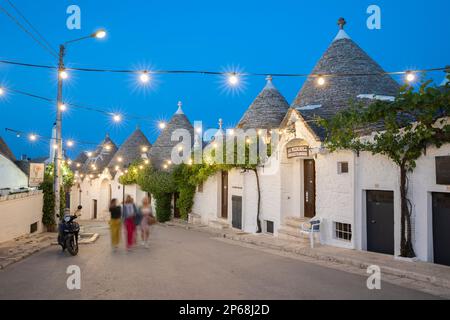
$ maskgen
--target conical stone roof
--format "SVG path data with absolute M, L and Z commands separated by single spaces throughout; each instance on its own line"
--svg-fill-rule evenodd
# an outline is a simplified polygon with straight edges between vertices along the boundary
M 93 153 L 91 157 L 87 157 L 87 159 L 82 167 L 81 172 L 88 174 L 97 174 L 102 172 L 108 165 L 118 149 L 115 143 L 111 139 L 108 134 L 107 134 L 104 140 L 101 142 Z
M 250 129 L 271 129 L 278 128 L 285 116 L 289 108 L 289 104 L 283 96 L 272 83 L 272 79 L 270 76 L 266 79 L 267 83 L 263 90 L 259 94 L 249 107 L 245 113 L 236 128 L 247 130 Z
M 85 151 L 84 153 L 84 151 L 80 153 L 72 163 L 71 168 L 72 171 L 81 171 L 82 166 L 85 164 L 88 159 L 88 158 Z
M 339 22 L 341 26 L 338 34 L 312 71 L 313 75 L 351 74 L 354 76 L 324 77 L 326 83 L 320 87 L 317 82 L 317 77 L 311 77 L 307 79 L 294 101 L 292 107 L 297 109 L 306 120 L 311 120 L 317 116 L 324 118 L 330 118 L 338 112 L 348 107 L 351 101 L 356 101 L 359 95 L 398 96 L 399 85 L 391 76 L 383 74 L 384 70 L 350 38 L 343 28 L 345 24 L 345 20 L 341 18 Z M 323 139 L 323 131 L 315 125 L 310 125 L 317 134 Z
M 107 166 L 113 171 L 118 165 L 120 169 L 121 168 L 127 167 L 135 162 L 144 158 L 147 159 L 152 146 L 148 139 L 140 129 L 141 128 L 137 128 L 126 140 L 115 154 Z
M 172 133 L 179 129 L 183 129 L 187 130 L 190 134 L 192 147 L 194 140 L 194 129 L 188 118 L 186 116 L 183 111 L 181 102 L 179 102 L 177 111 L 163 130 L 155 142 L 150 152 L 150 157 L 153 168 L 159 169 L 166 161 L 170 160 L 173 148 L 178 145 L 182 141 L 172 141 Z

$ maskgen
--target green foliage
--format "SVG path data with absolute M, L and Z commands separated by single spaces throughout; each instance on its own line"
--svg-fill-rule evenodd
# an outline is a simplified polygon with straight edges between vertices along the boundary
M 327 130 L 326 147 L 332 151 L 346 149 L 358 152 L 365 151 L 386 156 L 399 166 L 401 174 L 401 184 L 400 188 L 402 204 L 402 232 L 401 251 L 403 257 L 411 257 L 415 255 L 412 246 L 411 210 L 410 203 L 407 197 L 407 173 L 413 171 L 416 166 L 416 161 L 429 146 L 441 147 L 444 143 L 450 143 L 450 124 L 448 120 L 450 108 L 450 88 L 448 82 L 444 88 L 430 86 L 430 81 L 422 83 L 417 92 L 414 88 L 406 86 L 402 88 L 398 97 L 393 102 L 377 101 L 369 105 L 359 104 L 339 113 L 332 119 L 319 119 L 320 124 Z M 372 132 L 376 133 L 369 138 L 361 137 Z M 450 80 L 450 74 L 446 77 Z
M 55 197 L 53 187 L 54 168 L 53 164 L 46 165 L 44 176 L 44 182 L 41 184 L 39 189 L 43 191 L 44 195 L 42 223 L 50 230 L 54 229 L 56 225 L 55 214 L 54 209 L 55 201 Z M 60 192 L 60 210 L 59 214 L 63 216 L 66 205 L 65 196 L 66 190 L 70 190 L 74 182 L 74 174 L 66 164 L 63 164 L 61 172 L 62 174 L 62 184 Z

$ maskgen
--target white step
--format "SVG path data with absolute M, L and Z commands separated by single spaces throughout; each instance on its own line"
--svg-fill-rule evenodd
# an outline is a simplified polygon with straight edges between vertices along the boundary
M 222 230 L 229 228 L 230 226 L 228 222 L 224 220 L 211 220 L 213 221 L 209 221 L 208 225 L 212 228 Z
M 283 240 L 287 240 L 304 243 L 309 243 L 309 238 L 304 235 L 293 235 L 289 232 L 283 229 L 279 229 L 278 232 L 278 238 Z
M 284 221 L 284 225 L 290 226 L 293 227 L 300 229 L 300 228 L 304 222 L 305 223 L 309 221 L 309 219 L 307 218 L 289 217 L 286 217 Z

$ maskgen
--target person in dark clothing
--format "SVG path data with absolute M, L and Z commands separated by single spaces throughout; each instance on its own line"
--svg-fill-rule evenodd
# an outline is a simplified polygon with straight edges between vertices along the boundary
M 120 240 L 121 222 L 122 214 L 122 210 L 121 206 L 117 205 L 117 199 L 112 199 L 110 205 L 109 211 L 110 211 L 111 218 L 109 224 L 110 224 L 111 234 L 111 241 L 114 251 L 118 248 Z

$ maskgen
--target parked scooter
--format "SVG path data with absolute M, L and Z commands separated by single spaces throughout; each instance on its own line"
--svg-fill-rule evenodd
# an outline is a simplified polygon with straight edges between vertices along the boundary
M 78 240 L 79 236 L 80 228 L 79 224 L 74 221 L 78 218 L 77 214 L 71 215 L 70 212 L 66 212 L 59 224 L 58 229 L 58 243 L 62 248 L 64 252 L 67 249 L 69 253 L 73 256 L 77 255 L 79 250 L 78 247 Z M 83 208 L 79 205 L 77 212 L 78 212 Z M 58 214 L 58 218 L 60 217 Z

